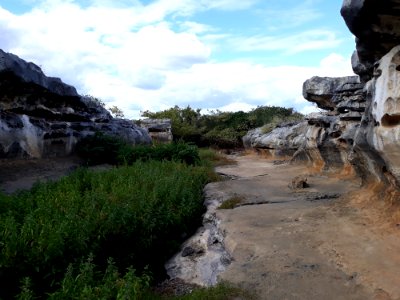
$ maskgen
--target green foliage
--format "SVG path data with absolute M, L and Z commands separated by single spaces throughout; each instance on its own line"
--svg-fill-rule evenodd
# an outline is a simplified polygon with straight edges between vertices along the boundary
M 81 262 L 75 270 L 72 264 L 68 266 L 67 271 L 63 279 L 59 290 L 51 294 L 48 298 L 53 300 L 60 299 L 83 299 L 87 300 L 108 299 L 142 299 L 147 294 L 150 287 L 151 277 L 145 273 L 141 276 L 137 276 L 134 269 L 128 268 L 125 274 L 122 276 L 111 259 L 108 262 L 107 267 L 104 273 L 96 270 L 96 266 L 93 262 L 93 257 L 89 256 L 88 261 Z
M 231 197 L 223 202 L 218 208 L 219 209 L 233 209 L 243 202 L 244 198 L 245 197 L 241 196 L 236 195 L 232 197 Z
M 124 118 L 124 114 L 122 110 L 118 107 L 114 105 L 114 106 L 108 108 L 108 109 L 114 117 L 119 118 Z
M 198 127 L 198 123 L 201 117 L 200 109 L 194 110 L 188 106 L 185 108 L 181 108 L 175 105 L 175 107 L 159 112 L 154 112 L 146 111 L 141 113 L 142 117 L 145 117 L 153 119 L 165 119 L 163 118 L 171 119 L 172 127 L 172 131 L 175 141 L 182 140 L 186 142 L 197 142 L 201 136 L 201 132 Z
M 161 144 L 150 146 L 140 146 L 132 147 L 128 146 L 121 149 L 119 153 L 118 158 L 119 163 L 131 164 L 132 163 L 139 160 L 145 161 L 148 160 L 159 160 L 157 161 L 165 160 L 183 162 L 190 165 L 194 165 L 200 162 L 198 150 L 196 146 L 188 144 L 181 142 L 166 144 Z
M 112 164 L 118 164 L 118 159 L 121 149 L 128 146 L 126 142 L 121 139 L 117 137 L 106 135 L 100 132 L 96 132 L 95 135 L 88 136 L 80 141 L 77 146 L 77 151 L 78 155 L 85 159 L 88 165 L 93 165 L 105 163 Z
M 194 165 L 200 162 L 198 149 L 195 145 L 179 142 L 166 144 L 146 145 L 139 145 L 133 146 L 116 137 L 105 135 L 101 133 L 96 133 L 95 135 L 86 137 L 77 146 L 77 151 L 80 156 L 85 159 L 86 163 L 89 165 L 104 164 L 104 163 L 116 165 L 132 164 L 137 161 L 142 161 L 155 160 L 160 161 L 164 160 L 182 162 L 190 165 Z
M 125 166 L 101 172 L 81 169 L 57 182 L 35 185 L 31 191 L 22 192 L 10 196 L 0 195 L 0 298 L 10 298 L 18 293 L 20 299 L 32 299 L 50 293 L 54 299 L 85 299 L 88 294 L 100 295 L 97 299 L 137 299 L 125 298 L 124 294 L 147 286 L 148 278 L 143 271 L 147 264 L 156 275 L 162 272 L 164 261 L 178 249 L 184 235 L 190 234 L 200 223 L 203 208 L 202 190 L 208 179 L 209 168 L 202 166 L 191 166 L 177 162 L 151 160 L 146 162 L 136 161 L 130 166 Z M 109 297 L 104 293 L 117 281 L 114 296 Z M 110 264 L 109 257 L 114 259 L 115 264 Z M 130 266 L 139 271 L 134 273 Z
M 173 298 L 179 300 L 205 300 L 203 299 L 212 300 L 220 300 L 239 299 L 248 300 L 255 299 L 255 295 L 249 292 L 239 288 L 233 286 L 233 285 L 226 282 L 223 282 L 213 287 L 205 288 L 200 288 L 195 290 L 191 293 L 187 295 Z
M 182 140 L 186 142 L 192 142 L 199 146 L 212 146 L 222 148 L 235 148 L 242 147 L 242 137 L 250 130 L 268 124 L 274 126 L 282 122 L 298 120 L 303 119 L 302 115 L 296 112 L 291 108 L 287 108 L 271 106 L 261 106 L 246 113 L 242 111 L 234 112 L 225 112 L 217 111 L 207 115 L 201 115 L 199 109 L 195 110 L 189 107 L 183 108 L 176 106 L 167 110 L 153 113 L 148 111 L 142 112 L 142 117 L 146 117 L 155 119 L 168 118 L 172 120 L 172 133 L 175 140 Z
M 105 103 L 105 102 L 98 98 L 91 95 L 85 95 L 81 97 L 90 105 L 96 106 L 100 106 L 104 108 L 106 104 Z

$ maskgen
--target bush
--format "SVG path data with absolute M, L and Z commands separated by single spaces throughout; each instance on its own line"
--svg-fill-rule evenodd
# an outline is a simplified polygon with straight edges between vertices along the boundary
M 147 264 L 157 277 L 163 272 L 163 262 L 179 249 L 182 237 L 194 231 L 200 223 L 203 210 L 202 190 L 208 179 L 209 168 L 201 166 L 189 166 L 178 162 L 160 161 L 138 161 L 129 166 L 125 166 L 101 172 L 90 171 L 81 169 L 57 182 L 35 185 L 32 190 L 8 196 L 0 195 L 0 298 L 10 298 L 20 292 L 22 298 L 29 299 L 30 295 L 41 297 L 49 292 L 55 297 L 63 291 L 68 294 L 67 283 L 83 277 L 75 272 L 92 272 L 90 268 L 104 275 L 85 275 L 88 279 L 76 284 L 92 291 L 97 290 L 112 278 L 105 277 L 110 266 L 107 262 L 111 256 L 114 260 L 116 270 L 123 271 L 121 279 L 137 274 L 126 270 L 131 266 L 137 270 L 139 281 L 143 279 L 142 272 Z M 93 266 L 81 262 L 92 255 L 93 259 L 90 262 Z M 83 291 L 71 291 L 77 295 Z M 18 285 L 22 282 L 22 291 Z
M 207 147 L 212 146 L 222 148 L 239 148 L 243 147 L 242 137 L 250 130 L 278 120 L 294 120 L 302 119 L 303 115 L 294 111 L 292 108 L 287 108 L 271 106 L 261 106 L 248 112 L 239 111 L 237 112 L 228 112 L 214 111 L 206 115 L 201 115 L 199 108 L 195 110 L 189 107 L 183 108 L 176 106 L 160 112 L 152 112 L 146 111 L 142 113 L 142 117 L 146 117 L 154 119 L 161 119 L 166 118 L 171 119 L 172 125 L 172 133 L 175 141 L 181 140 L 185 142 L 191 142 L 200 147 Z
M 89 165 L 104 164 L 117 164 L 119 152 L 124 148 L 128 146 L 128 144 L 120 138 L 104 134 L 100 132 L 96 132 L 95 135 L 88 136 L 81 140 L 77 145 L 77 154 L 87 161 L 85 162 Z
M 199 161 L 199 155 L 197 146 L 181 142 L 167 144 L 147 145 L 131 145 L 116 137 L 107 135 L 100 133 L 96 133 L 95 135 L 84 138 L 77 146 L 77 153 L 85 160 L 88 165 L 105 164 L 103 163 L 117 165 L 131 164 L 137 161 L 143 161 L 154 160 L 161 161 L 165 160 L 172 161 L 183 162 L 190 165 L 196 165 Z

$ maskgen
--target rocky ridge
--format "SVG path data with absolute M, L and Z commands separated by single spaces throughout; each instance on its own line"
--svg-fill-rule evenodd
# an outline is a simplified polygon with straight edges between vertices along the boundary
M 362 178 L 364 184 L 372 182 L 379 182 L 386 186 L 398 187 L 400 176 L 399 136 L 400 124 L 400 91 L 398 87 L 400 83 L 400 46 L 395 46 L 400 44 L 400 2 L 395 0 L 378 2 L 371 0 L 344 0 L 341 12 L 350 30 L 356 37 L 356 50 L 353 55 L 352 62 L 356 76 L 338 78 L 314 77 L 306 81 L 303 86 L 303 96 L 326 112 L 308 115 L 305 122 L 297 124 L 285 124 L 264 135 L 261 129 L 250 131 L 243 139 L 246 146 L 270 153 L 275 156 L 289 155 L 292 161 L 306 161 L 320 169 L 343 169 L 349 172 L 354 172 Z
M 71 154 L 79 140 L 98 131 L 113 135 L 117 135 L 134 144 L 141 143 L 149 143 L 151 140 L 146 130 L 139 127 L 127 120 L 113 118 L 108 111 L 93 98 L 80 96 L 74 87 L 64 83 L 59 78 L 47 77 L 38 66 L 30 62 L 26 62 L 15 55 L 0 50 L 0 158 L 34 158 L 63 156 Z

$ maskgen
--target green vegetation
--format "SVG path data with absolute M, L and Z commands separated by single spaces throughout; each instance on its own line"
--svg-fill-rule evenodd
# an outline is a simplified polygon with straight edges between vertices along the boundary
M 230 163 L 215 151 L 206 149 L 198 150 L 196 146 L 180 143 L 132 147 L 118 138 L 97 134 L 82 141 L 80 154 L 90 163 L 110 163 L 120 166 L 104 171 L 96 171 L 82 168 L 56 182 L 38 183 L 29 191 L 23 191 L 10 195 L 0 194 L 0 299 L 16 298 L 25 300 L 40 299 L 228 299 L 236 297 L 251 299 L 241 290 L 224 283 L 209 289 L 198 289 L 189 295 L 176 298 L 155 294 L 150 286 L 165 276 L 163 263 L 176 252 L 183 241 L 183 237 L 192 234 L 201 223 L 201 216 L 204 211 L 202 190 L 206 183 L 217 178 L 211 168 L 217 163 Z
M 252 294 L 239 288 L 235 287 L 230 284 L 226 282 L 223 282 L 213 287 L 207 288 L 200 288 L 194 291 L 190 294 L 174 298 L 181 300 L 205 300 L 203 299 L 212 300 L 218 300 L 241 299 L 246 299 L 248 300 L 255 299 L 255 295 Z
M 244 198 L 245 197 L 241 196 L 236 195 L 226 200 L 222 203 L 221 204 L 218 208 L 219 209 L 233 209 L 243 202 Z
M 145 159 L 132 158 L 132 150 L 123 158 L 132 165 L 125 165 L 103 172 L 80 169 L 56 182 L 36 184 L 32 190 L 18 193 L 8 196 L 0 194 L 0 298 L 9 298 L 19 293 L 19 299 L 31 299 L 48 295 L 53 299 L 140 299 L 150 283 L 149 274 L 156 279 L 163 274 L 163 263 L 179 248 L 182 238 L 195 230 L 200 225 L 203 208 L 202 188 L 209 181 L 210 167 L 201 165 L 196 147 L 182 144 L 172 144 L 171 148 L 177 150 L 168 152 L 163 146 L 149 148 L 156 154 Z M 106 139 L 113 154 L 129 148 L 115 139 L 99 135 L 100 139 Z M 167 153 L 167 158 L 163 159 L 160 153 Z M 98 149 L 87 144 L 88 149 Z M 184 163 L 187 159 L 192 165 Z
M 249 130 L 269 124 L 274 127 L 278 124 L 284 122 L 301 120 L 304 116 L 296 112 L 291 108 L 286 108 L 271 106 L 260 106 L 247 113 L 242 111 L 236 112 L 224 112 L 218 111 L 205 115 L 200 114 L 200 109 L 195 110 L 189 107 L 183 108 L 176 106 L 167 110 L 159 112 L 152 112 L 148 111 L 142 112 L 142 117 L 154 118 L 155 119 L 169 118 L 172 122 L 172 133 L 175 140 L 181 140 L 194 143 L 199 146 L 211 146 L 223 148 L 233 148 L 242 147 L 242 138 Z
M 137 161 L 142 161 L 155 160 L 160 161 L 164 160 L 182 162 L 192 165 L 198 164 L 200 160 L 198 150 L 196 146 L 180 142 L 167 144 L 151 145 L 152 146 L 142 145 L 133 146 L 129 144 L 121 139 L 111 136 L 105 135 L 101 133 L 97 133 L 84 139 L 83 139 L 77 147 L 79 155 L 86 160 L 87 164 L 92 165 L 106 163 L 116 165 L 122 165 L 131 164 Z

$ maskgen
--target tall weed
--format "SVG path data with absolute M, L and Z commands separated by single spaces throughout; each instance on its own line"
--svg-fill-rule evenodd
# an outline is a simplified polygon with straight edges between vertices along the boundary
M 78 278 L 87 284 L 87 291 L 93 292 L 97 283 L 90 283 L 92 279 L 98 281 L 98 276 L 90 275 L 92 265 L 96 266 L 96 270 L 105 274 L 110 266 L 107 262 L 111 256 L 114 260 L 114 267 L 121 273 L 120 280 L 129 274 L 136 276 L 142 281 L 142 271 L 148 265 L 156 276 L 162 272 L 164 261 L 176 251 L 182 241 L 182 236 L 189 234 L 199 225 L 203 208 L 202 190 L 208 179 L 209 168 L 204 166 L 190 166 L 179 162 L 150 160 L 146 162 L 140 161 L 132 162 L 132 166 L 124 166 L 106 171 L 99 172 L 80 169 L 57 182 L 38 184 L 30 191 L 7 196 L 0 196 L 0 298 L 10 298 L 21 292 L 25 298 L 32 294 L 40 297 L 50 292 L 57 299 L 58 292 L 67 289 L 67 283 Z M 90 265 L 80 262 L 91 255 Z M 18 283 L 25 281 L 30 287 L 26 283 L 20 291 Z M 76 266 L 80 264 L 80 274 L 76 275 Z M 139 271 L 124 271 L 131 266 Z M 126 289 L 135 288 L 129 285 Z

